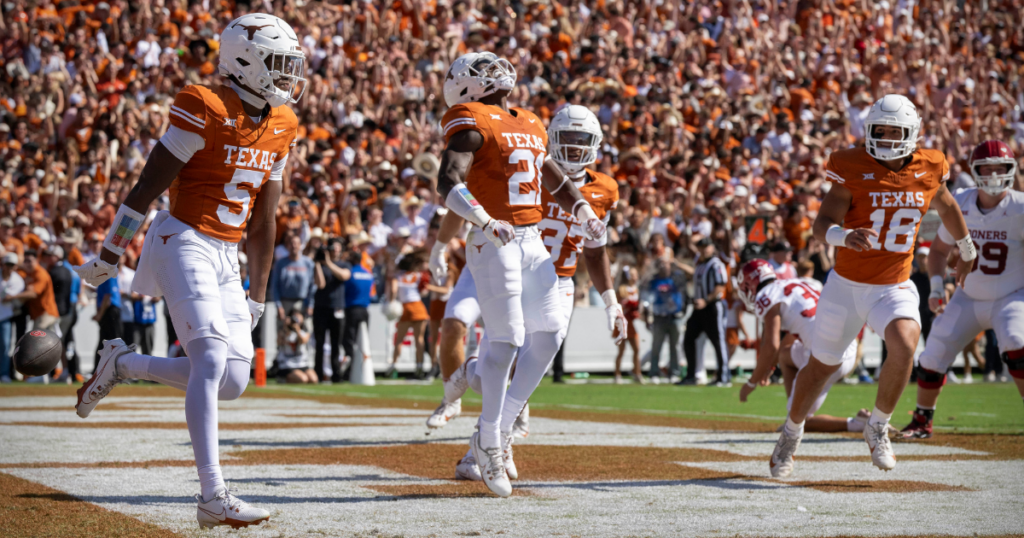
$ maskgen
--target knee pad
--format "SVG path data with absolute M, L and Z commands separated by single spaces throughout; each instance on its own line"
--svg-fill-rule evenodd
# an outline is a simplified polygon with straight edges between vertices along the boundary
M 1006 364 L 1011 375 L 1015 378 L 1020 379 L 1024 379 L 1024 349 L 1019 349 L 1006 352 L 1002 354 L 1002 359 Z
M 933 371 L 919 366 L 917 376 L 918 387 L 925 389 L 938 389 L 945 385 L 946 378 L 946 374 Z

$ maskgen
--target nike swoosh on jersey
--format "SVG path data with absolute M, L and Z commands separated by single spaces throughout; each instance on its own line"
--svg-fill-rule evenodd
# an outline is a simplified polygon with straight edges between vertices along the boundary
M 928 172 L 923 172 L 919 173 L 915 173 L 915 178 L 918 178 L 926 174 Z
M 275 127 L 274 132 L 275 136 L 276 135 L 281 133 L 282 132 L 286 131 L 288 129 L 276 129 Z
M 530 119 L 529 122 L 531 123 L 535 123 L 536 120 L 534 119 Z

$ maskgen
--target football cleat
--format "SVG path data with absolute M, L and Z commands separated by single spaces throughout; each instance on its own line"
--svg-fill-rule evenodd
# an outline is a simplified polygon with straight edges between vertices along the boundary
M 458 480 L 481 481 L 483 480 L 476 460 L 470 450 L 457 464 L 455 468 L 455 479 Z
M 892 470 L 896 464 L 896 459 L 888 435 L 889 431 L 888 424 L 882 423 L 877 423 L 873 424 L 869 422 L 862 433 L 871 451 L 872 462 L 875 466 L 884 471 Z
M 489 490 L 500 497 L 509 497 L 512 492 L 512 487 L 504 467 L 502 450 L 500 447 L 484 448 L 480 445 L 479 432 L 475 432 L 471 437 L 470 444 L 474 457 L 477 461 L 482 480 Z
M 931 437 L 933 432 L 932 421 L 924 416 L 915 412 L 912 419 L 911 423 L 900 431 L 899 436 L 902 439 L 927 439 Z
M 196 495 L 197 503 L 197 520 L 201 528 L 212 528 L 216 526 L 228 526 L 237 529 L 259 524 L 270 519 L 270 512 L 254 507 L 232 495 L 228 491 L 224 491 L 209 501 L 204 501 L 201 495 Z
M 514 480 L 518 478 L 518 474 L 516 466 L 513 460 L 513 450 L 512 446 L 514 441 L 514 436 L 510 433 L 501 433 L 502 449 L 502 458 L 506 473 L 510 480 Z
M 794 467 L 794 455 L 800 444 L 803 435 L 790 436 L 783 428 L 770 460 L 770 469 L 772 477 L 777 478 L 784 478 L 790 475 Z
M 451 404 L 442 402 L 439 406 L 427 420 L 426 424 L 428 428 L 433 429 L 443 428 L 448 422 L 458 417 L 461 413 L 461 399 L 456 399 Z
M 76 407 L 77 414 L 82 418 L 87 418 L 100 400 L 107 396 L 114 387 L 126 380 L 117 373 L 117 359 L 127 353 L 134 352 L 135 346 L 129 346 L 121 339 L 105 340 L 96 366 L 90 380 L 77 390 L 78 400 Z

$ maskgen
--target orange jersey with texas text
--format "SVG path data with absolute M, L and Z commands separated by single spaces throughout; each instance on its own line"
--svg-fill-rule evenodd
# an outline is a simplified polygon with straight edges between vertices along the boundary
M 898 172 L 892 172 L 869 155 L 863 147 L 832 152 L 826 167 L 827 179 L 848 189 L 853 196 L 843 224 L 846 229 L 869 228 L 878 232 L 878 238 L 872 238 L 872 250 L 860 252 L 847 248 L 837 248 L 835 271 L 840 275 L 855 282 L 877 285 L 896 284 L 908 280 L 912 270 L 913 248 L 921 220 L 937 191 L 949 176 L 949 167 L 943 154 L 937 150 L 919 149 L 912 155 L 911 162 Z
M 557 275 L 561 277 L 570 277 L 574 275 L 578 261 L 578 253 L 582 251 L 584 244 L 584 232 L 578 220 L 564 211 L 547 190 L 543 190 L 542 197 L 544 217 L 539 226 L 544 243 L 550 253 L 555 266 Z M 615 206 L 618 200 L 618 186 L 615 180 L 604 174 L 587 169 L 588 181 L 578 188 L 585 200 L 590 203 L 597 216 L 607 223 L 607 215 Z
M 473 102 L 454 106 L 447 111 L 441 121 L 441 126 L 446 143 L 458 132 L 471 129 L 480 133 L 484 144 L 476 151 L 465 181 L 468 190 L 492 217 L 518 226 L 535 224 L 542 219 L 540 176 L 546 153 L 547 135 L 542 121 L 531 112 L 518 108 L 512 108 L 510 113 L 496 106 Z
M 270 178 L 273 165 L 285 158 L 294 142 L 298 121 L 292 110 L 286 106 L 274 107 L 258 125 L 245 113 L 240 97 L 231 87 L 192 85 L 180 90 L 170 110 L 170 124 L 203 137 L 206 145 L 188 161 L 170 187 L 170 214 L 205 235 L 235 244 L 240 240 L 255 199 L 262 187 Z

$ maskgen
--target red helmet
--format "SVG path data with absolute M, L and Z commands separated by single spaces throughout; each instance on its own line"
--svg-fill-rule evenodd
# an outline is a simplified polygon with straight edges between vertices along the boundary
M 765 260 L 759 259 L 754 259 L 745 264 L 740 271 L 740 276 L 738 288 L 740 298 L 749 310 L 753 310 L 755 300 L 760 284 L 777 279 L 776 274 L 770 263 Z
M 990 140 L 981 143 L 973 151 L 970 161 L 970 171 L 972 176 L 977 184 L 978 188 L 992 195 L 997 195 L 1012 188 L 1015 178 L 1017 165 L 1015 157 L 1012 151 L 1003 141 Z M 985 165 L 1006 165 L 1008 170 L 1004 173 L 994 173 L 987 175 L 982 175 L 979 169 Z

